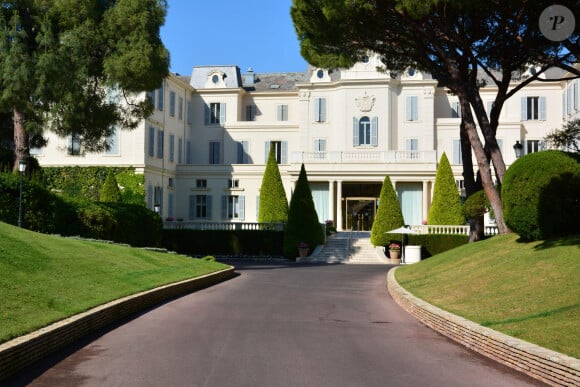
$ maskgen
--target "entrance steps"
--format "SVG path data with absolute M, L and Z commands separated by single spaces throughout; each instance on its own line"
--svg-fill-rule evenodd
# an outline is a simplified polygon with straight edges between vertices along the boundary
M 340 264 L 388 264 L 388 260 L 380 257 L 376 252 L 375 248 L 370 242 L 370 232 L 339 232 L 329 237 L 326 244 L 320 252 L 315 256 L 311 257 L 310 262 L 317 263 Z

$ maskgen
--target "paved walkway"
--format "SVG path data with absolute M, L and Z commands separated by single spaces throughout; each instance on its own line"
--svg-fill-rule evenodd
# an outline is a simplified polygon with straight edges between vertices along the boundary
M 353 232 L 343 231 L 332 235 L 328 239 L 326 244 L 318 255 L 311 257 L 309 261 L 313 263 L 346 264 L 388 264 L 389 260 L 383 257 L 379 257 L 374 246 L 370 242 L 370 232 Z

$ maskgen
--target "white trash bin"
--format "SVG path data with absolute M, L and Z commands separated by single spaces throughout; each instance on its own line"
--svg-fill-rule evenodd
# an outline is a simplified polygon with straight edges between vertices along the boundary
M 421 246 L 419 245 L 407 245 L 406 247 L 405 245 L 405 250 L 404 263 L 407 264 L 411 264 L 416 263 L 421 261 Z

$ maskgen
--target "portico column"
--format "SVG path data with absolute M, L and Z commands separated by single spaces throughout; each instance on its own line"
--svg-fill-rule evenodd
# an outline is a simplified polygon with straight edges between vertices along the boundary
M 343 230 L 342 225 L 343 221 L 342 216 L 342 181 L 338 180 L 340 181 L 337 181 L 336 210 L 337 215 L 336 224 L 337 230 L 341 231 Z
M 335 221 L 334 212 L 335 195 L 334 194 L 334 182 L 335 181 L 331 180 L 328 182 L 329 186 L 329 205 L 328 209 L 329 213 L 329 220 Z
M 429 190 L 429 181 L 425 180 L 421 183 L 423 184 L 422 191 L 422 220 L 426 220 L 428 216 L 429 204 L 429 197 L 430 199 Z

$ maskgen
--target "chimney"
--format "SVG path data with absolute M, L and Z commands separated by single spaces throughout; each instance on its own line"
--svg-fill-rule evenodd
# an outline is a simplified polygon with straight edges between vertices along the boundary
M 244 75 L 244 85 L 247 86 L 253 86 L 254 84 L 255 79 L 254 77 L 254 73 L 251 67 L 250 67 Z

